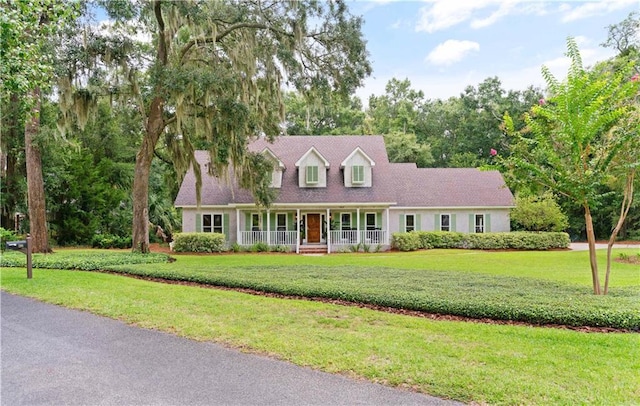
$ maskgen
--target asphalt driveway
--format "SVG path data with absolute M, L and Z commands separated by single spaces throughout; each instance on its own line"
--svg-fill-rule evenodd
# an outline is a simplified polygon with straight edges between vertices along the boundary
M 311 370 L 261 356 L 245 354 L 209 343 L 200 343 L 160 332 L 132 327 L 121 322 L 32 300 L 2 292 L 0 298 L 1 322 L 0 326 L 1 362 L 0 402 L 4 405 L 281 405 L 360 405 L 450 405 L 455 403 L 410 392 Z

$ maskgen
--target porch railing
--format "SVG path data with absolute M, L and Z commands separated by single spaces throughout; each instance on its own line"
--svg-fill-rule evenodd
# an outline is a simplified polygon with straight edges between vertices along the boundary
M 330 241 L 331 245 L 354 245 L 358 243 L 371 244 L 388 244 L 388 234 L 386 230 L 332 230 L 330 233 Z M 296 231 L 241 231 L 239 245 L 250 246 L 259 243 L 268 243 L 273 246 L 280 245 L 295 246 L 297 235 Z
M 334 230 L 330 232 L 330 241 L 332 245 L 353 245 L 358 243 L 358 242 L 366 244 L 387 244 L 387 234 L 386 230 L 363 230 L 359 231 L 353 230 Z M 358 233 L 360 237 L 358 240 Z
M 240 231 L 240 245 L 253 245 L 257 243 L 268 243 L 271 245 L 287 245 L 292 246 L 296 245 L 296 239 L 297 233 L 294 231 Z

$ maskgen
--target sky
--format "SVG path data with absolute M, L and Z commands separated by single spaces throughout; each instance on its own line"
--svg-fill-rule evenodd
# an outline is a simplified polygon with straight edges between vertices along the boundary
M 423 91 L 426 99 L 445 99 L 459 96 L 467 86 L 476 86 L 487 78 L 498 76 L 504 90 L 522 90 L 532 85 L 544 88 L 545 83 L 540 72 L 543 65 L 548 67 L 557 79 L 565 79 L 569 63 L 565 55 L 567 37 L 576 38 L 585 67 L 615 55 L 615 50 L 600 46 L 607 38 L 608 26 L 620 23 L 633 11 L 640 11 L 640 0 L 559 1 L 515 0 L 426 0 L 422 1 L 390 0 L 354 0 L 349 3 L 351 13 L 364 18 L 363 31 L 373 68 L 373 73 L 356 93 L 366 106 L 371 94 L 384 95 L 387 82 L 394 77 L 400 80 L 409 79 L 413 89 Z

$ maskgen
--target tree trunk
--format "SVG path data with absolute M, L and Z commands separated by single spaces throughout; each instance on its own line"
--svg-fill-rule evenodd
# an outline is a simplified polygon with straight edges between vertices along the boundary
M 162 112 L 164 102 L 161 97 L 156 97 L 152 101 L 146 128 L 146 132 L 143 138 L 141 146 L 136 156 L 136 158 L 133 187 L 133 213 L 132 236 L 132 248 L 134 252 L 149 253 L 149 222 L 148 205 L 149 181 L 151 165 L 154 155 L 154 149 L 164 128 L 164 124 Z
M 631 170 L 627 177 L 623 194 L 623 200 L 621 206 L 620 215 L 617 223 L 609 239 L 607 249 L 607 266 L 606 270 L 604 290 L 603 294 L 606 295 L 608 292 L 609 281 L 611 265 L 611 259 L 612 247 L 619 232 L 623 226 L 633 201 L 635 170 Z
M 585 213 L 586 231 L 589 250 L 589 255 L 592 275 L 592 279 L 594 294 L 599 295 L 601 294 L 601 291 L 598 273 L 598 268 L 596 252 L 595 241 L 595 237 L 592 218 L 589 207 L 585 202 L 584 206 Z
M 39 131 L 40 125 L 40 111 L 41 105 L 40 90 L 37 86 L 32 92 L 33 104 L 31 110 L 28 114 L 25 125 L 25 148 L 27 180 L 28 208 L 30 227 L 30 232 L 32 239 L 32 252 L 43 253 L 51 252 L 48 242 L 48 237 L 46 219 L 45 197 L 42 170 L 42 166 L 41 153 L 37 145 L 35 145 L 34 140 Z
M 154 155 L 154 149 L 165 127 L 163 116 L 164 99 L 156 95 L 152 100 L 149 111 L 144 135 L 140 149 L 136 156 L 136 160 L 133 187 L 133 214 L 132 237 L 132 248 L 134 252 L 149 253 L 149 223 L 148 202 L 149 180 L 151 165 Z M 167 66 L 167 47 L 165 35 L 161 1 L 153 1 L 153 8 L 158 25 L 158 41 L 156 58 L 160 66 Z M 160 89 L 155 88 L 155 94 L 161 94 Z

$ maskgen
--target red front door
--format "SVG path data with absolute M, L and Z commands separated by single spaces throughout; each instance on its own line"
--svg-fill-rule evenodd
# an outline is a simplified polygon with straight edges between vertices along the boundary
M 320 214 L 307 214 L 306 228 L 307 243 L 318 243 L 321 241 L 320 224 Z

